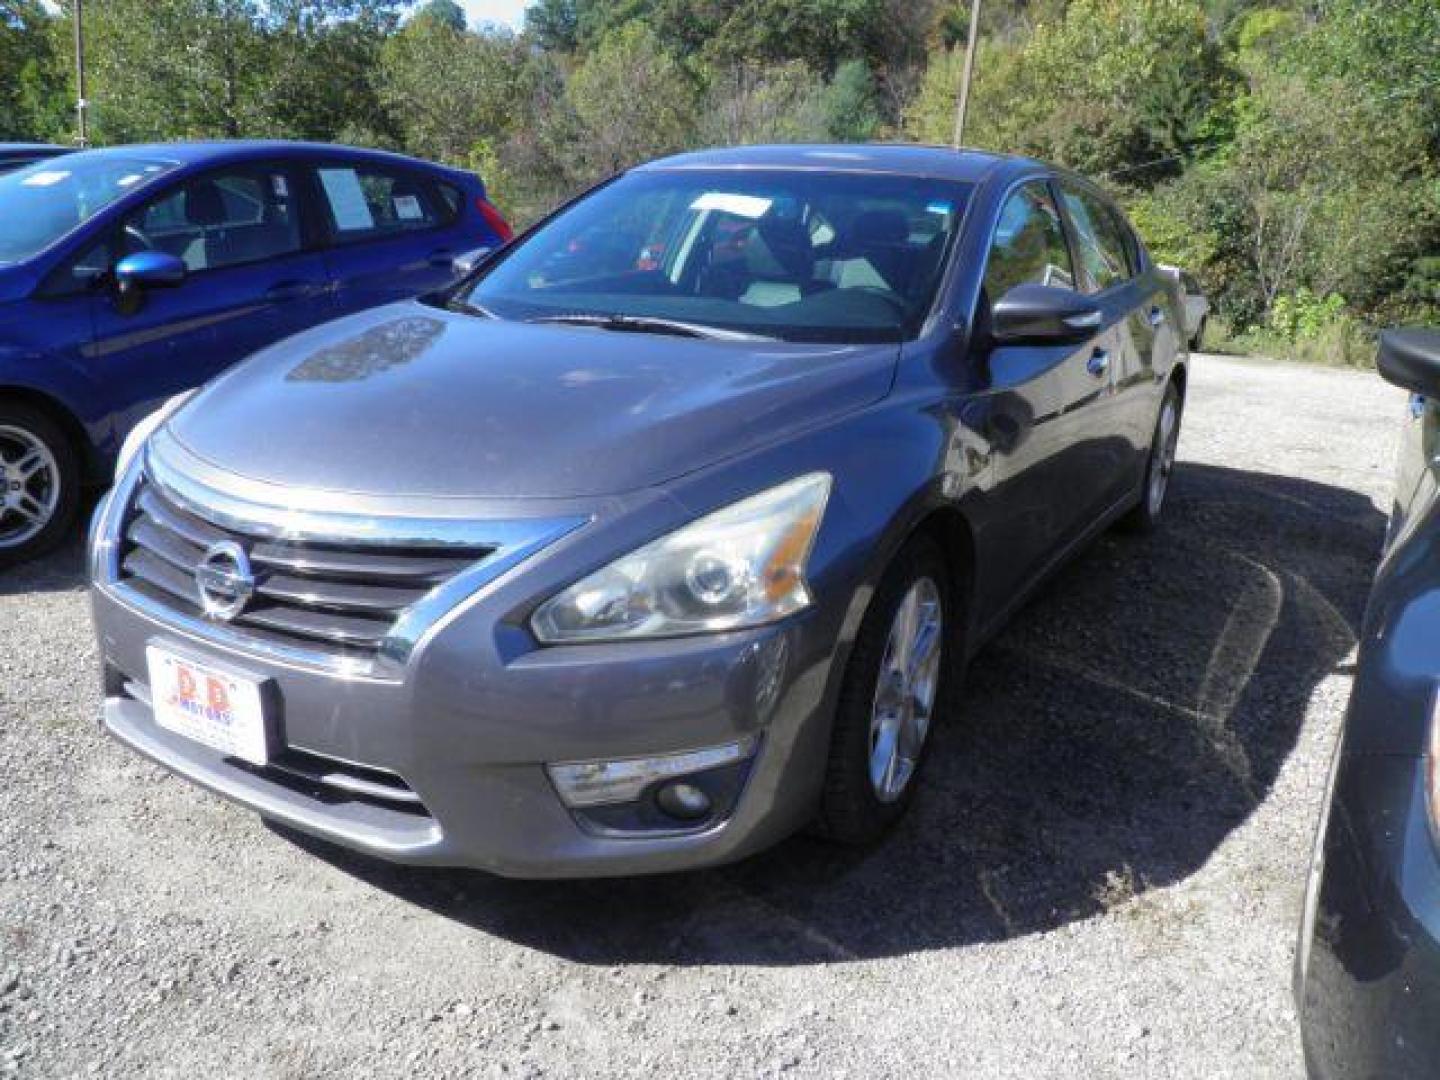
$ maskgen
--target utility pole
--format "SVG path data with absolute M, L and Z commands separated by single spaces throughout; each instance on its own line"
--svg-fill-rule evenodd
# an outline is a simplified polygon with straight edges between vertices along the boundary
M 73 0 L 74 43 L 76 75 L 77 101 L 76 105 L 77 123 L 77 144 L 82 149 L 88 146 L 87 115 L 88 103 L 86 97 L 84 59 L 83 22 L 83 0 Z
M 979 29 L 981 0 L 972 0 L 967 39 L 967 44 L 961 84 L 958 100 L 953 145 L 958 149 L 962 146 Z

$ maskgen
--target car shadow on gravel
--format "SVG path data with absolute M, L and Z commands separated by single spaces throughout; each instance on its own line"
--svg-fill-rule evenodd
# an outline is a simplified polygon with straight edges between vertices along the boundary
M 1278 476 L 1184 463 L 1177 473 L 1164 526 L 1149 538 L 1106 534 L 1060 574 L 974 662 L 957 720 L 937 732 L 921 796 L 907 820 L 886 842 L 868 851 L 841 850 L 803 835 L 736 866 L 698 873 L 626 880 L 544 883 L 506 881 L 475 872 L 407 870 L 372 861 L 286 832 L 295 842 L 367 882 L 476 929 L 583 963 L 747 964 L 784 965 L 888 956 L 1047 931 L 1193 873 L 1262 800 L 1295 742 L 1312 692 L 1352 648 L 1384 532 L 1384 515 L 1354 491 Z
M 83 537 L 78 533 L 59 548 L 49 554 L 22 565 L 0 570 L 0 597 L 43 592 L 69 592 L 83 590 L 88 584 L 85 566 L 85 545 Z

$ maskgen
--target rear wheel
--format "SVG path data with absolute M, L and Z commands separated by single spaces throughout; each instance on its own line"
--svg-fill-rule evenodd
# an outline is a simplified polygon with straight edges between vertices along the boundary
M 78 455 L 63 431 L 47 414 L 25 403 L 0 402 L 0 568 L 18 564 L 49 551 L 68 535 L 77 517 L 80 500 L 80 472 Z
M 1166 388 L 1157 422 L 1147 463 L 1141 500 L 1122 520 L 1121 525 L 1131 531 L 1144 532 L 1153 530 L 1158 524 L 1174 466 L 1180 426 L 1181 408 L 1181 395 L 1172 381 Z
M 1191 350 L 1197 351 L 1201 349 L 1207 321 L 1208 317 L 1202 316 L 1202 318 L 1197 326 L 1195 331 L 1191 338 L 1189 343 Z
M 953 660 L 948 647 L 958 613 L 951 610 L 949 570 L 937 544 L 927 538 L 918 538 L 905 547 L 885 575 L 863 622 L 846 669 L 833 732 L 819 823 L 822 833 L 844 843 L 864 844 L 876 840 L 902 816 L 912 799 L 927 750 L 930 732 L 942 708 L 947 665 Z

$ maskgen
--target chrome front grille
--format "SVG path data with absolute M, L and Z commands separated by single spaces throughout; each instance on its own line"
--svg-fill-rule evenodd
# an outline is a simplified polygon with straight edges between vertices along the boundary
M 252 597 L 225 624 L 258 642 L 302 648 L 341 658 L 372 659 L 404 613 L 461 572 L 492 555 L 493 546 L 406 546 L 285 539 L 219 525 L 169 496 L 160 486 L 142 476 L 123 520 L 118 548 L 118 584 L 187 619 L 205 620 L 206 612 L 196 574 L 208 550 L 226 542 L 238 545 L 248 557 L 254 580 Z

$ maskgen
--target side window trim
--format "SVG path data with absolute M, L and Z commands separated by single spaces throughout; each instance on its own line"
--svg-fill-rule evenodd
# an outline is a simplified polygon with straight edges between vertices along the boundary
M 1073 280 L 1072 288 L 1078 292 L 1085 292 L 1082 283 L 1086 286 L 1091 285 L 1089 271 L 1081 257 L 1078 231 L 1075 226 L 1063 197 L 1062 181 L 1058 176 L 1051 174 L 1045 178 L 1046 189 L 1059 215 L 1071 261 Z

